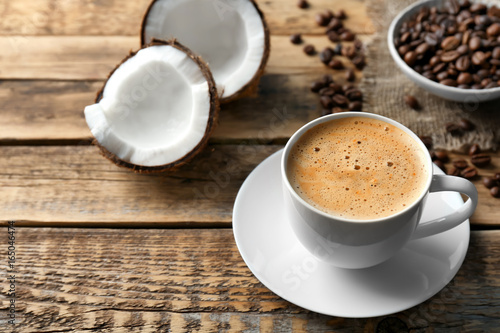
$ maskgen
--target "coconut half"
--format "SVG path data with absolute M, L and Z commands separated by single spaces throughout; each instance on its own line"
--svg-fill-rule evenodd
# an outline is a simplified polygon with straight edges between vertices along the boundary
M 117 164 L 141 172 L 168 170 L 184 164 L 205 146 L 217 120 L 219 108 L 218 96 L 213 78 L 206 64 L 189 50 L 174 40 L 167 42 L 155 40 L 152 43 L 129 55 L 112 71 L 96 99 L 96 103 L 85 108 L 85 118 L 97 144 L 105 156 Z
M 149 43 L 153 38 L 164 39 L 175 38 L 188 47 L 207 62 L 214 77 L 222 103 L 235 99 L 253 91 L 262 75 L 269 56 L 270 47 L 269 30 L 262 13 L 254 2 L 249 0 L 154 0 L 146 12 L 142 23 L 141 40 L 142 44 Z

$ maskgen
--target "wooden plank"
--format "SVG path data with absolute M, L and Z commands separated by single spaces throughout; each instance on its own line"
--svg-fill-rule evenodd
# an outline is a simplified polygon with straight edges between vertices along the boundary
M 454 329 L 478 332 L 492 332 L 499 326 L 500 250 L 500 231 L 473 231 L 466 260 L 454 280 L 437 295 L 420 305 L 394 315 L 364 319 L 349 319 L 324 316 L 307 311 L 279 298 L 259 282 L 244 264 L 235 245 L 231 229 L 159 229 L 155 230 L 18 228 L 16 235 L 16 332 L 51 332 L 71 330 L 97 332 L 191 332 L 195 331 L 230 332 L 325 332 L 338 331 L 361 332 L 433 332 Z M 3 327 L 9 327 L 6 320 L 9 307 L 8 286 L 4 282 L 0 288 L 0 322 Z
M 0 146 L 0 197 L 2 204 L 0 208 L 0 221 L 21 220 L 23 225 L 50 226 L 86 225 L 99 226 L 162 226 L 183 225 L 230 225 L 234 200 L 239 189 L 246 176 L 265 158 L 282 147 L 277 145 L 242 145 L 213 145 L 187 165 L 175 172 L 151 175 L 139 175 L 118 167 L 102 157 L 96 147 L 79 145 L 71 146 Z M 490 196 L 479 176 L 474 182 L 480 193 L 479 205 L 470 222 L 476 225 L 499 226 L 498 210 L 500 200 Z M 500 153 L 495 153 L 491 167 L 480 169 L 481 175 L 490 175 L 500 169 Z
M 26 0 L 21 0 L 15 2 L 1 1 L 0 8 L 2 15 L 2 19 L 0 23 L 0 35 L 102 35 L 138 36 L 142 18 L 151 0 L 119 2 L 109 1 L 64 0 L 55 1 L 45 0 L 32 1 Z M 314 16 L 317 12 L 327 9 L 337 10 L 343 7 L 350 16 L 346 23 L 347 27 L 359 33 L 374 33 L 374 27 L 369 19 L 364 0 L 346 1 L 335 5 L 331 0 L 320 0 L 310 1 L 311 7 L 307 10 L 301 10 L 294 3 L 287 0 L 264 1 L 258 0 L 258 4 L 265 15 L 272 34 L 279 35 L 287 35 L 293 33 L 321 34 L 324 29 L 315 25 Z M 230 4 L 230 0 L 213 0 L 214 6 Z
M 21 220 L 27 225 L 88 225 L 101 226 L 108 225 L 133 226 L 186 225 L 230 225 L 234 200 L 239 188 L 246 177 L 255 166 L 282 146 L 214 146 L 206 150 L 189 164 L 174 172 L 162 174 L 140 175 L 118 167 L 102 157 L 95 146 L 75 146 L 33 147 L 0 147 L 0 196 L 2 203 L 0 207 L 0 221 Z
M 132 50 L 138 50 L 140 41 L 138 37 L 116 36 L 0 36 L 0 49 L 4 50 L 0 72 L 0 79 L 75 80 L 102 80 L 106 79 L 111 70 Z M 272 36 L 271 41 L 271 53 L 266 69 L 266 73 L 274 74 L 313 73 L 323 73 L 326 67 L 319 61 L 318 56 L 306 56 L 302 50 L 303 45 L 292 45 L 287 36 Z M 318 50 L 335 45 L 324 36 L 306 35 L 303 42 L 315 45 Z M 359 38 L 367 43 L 372 37 L 364 35 Z M 347 65 L 348 60 L 344 59 Z
M 91 134 L 83 116 L 84 107 L 94 102 L 96 92 L 102 87 L 103 82 L 73 81 L 22 81 L 0 81 L 0 107 L 2 114 L 0 121 L 0 142 L 69 140 L 79 142 L 88 142 L 91 138 Z M 212 137 L 212 142 L 224 142 L 228 140 L 250 140 L 282 142 L 301 126 L 307 122 L 318 117 L 321 112 L 318 96 L 308 90 L 311 82 L 321 77 L 317 74 L 274 75 L 270 73 L 262 78 L 257 95 L 244 98 L 222 106 L 218 126 Z M 344 82 L 344 78 L 338 78 L 338 82 Z M 343 76 L 340 71 L 336 76 Z

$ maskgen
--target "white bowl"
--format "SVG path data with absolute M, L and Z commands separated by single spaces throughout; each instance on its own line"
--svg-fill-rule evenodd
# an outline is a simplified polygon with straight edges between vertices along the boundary
M 419 86 L 433 94 L 448 100 L 466 103 L 475 103 L 487 101 L 500 98 L 500 87 L 485 89 L 463 89 L 444 85 L 426 78 L 407 65 L 398 53 L 394 44 L 394 39 L 397 35 L 402 23 L 408 20 L 414 13 L 418 12 L 421 7 L 429 7 L 442 5 L 444 1 L 436 0 L 423 0 L 411 5 L 398 14 L 394 19 L 389 27 L 387 40 L 390 53 L 395 62 L 407 77 Z M 491 3 L 487 1 L 478 1 L 487 5 Z

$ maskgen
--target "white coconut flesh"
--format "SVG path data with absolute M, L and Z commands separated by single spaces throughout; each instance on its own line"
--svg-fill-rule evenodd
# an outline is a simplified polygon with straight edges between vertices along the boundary
M 145 19 L 143 30 L 144 40 L 146 44 L 153 38 L 168 40 L 174 38 L 200 56 L 207 62 L 214 77 L 218 91 L 222 98 L 229 98 L 249 83 L 258 71 L 264 55 L 265 47 L 265 34 L 263 22 L 257 10 L 250 0 L 233 0 L 229 1 L 217 0 L 213 1 L 199 0 L 157 0 L 152 5 Z
M 158 166 L 168 164 L 181 159 L 193 150 L 205 136 L 211 107 L 208 83 L 199 66 L 184 52 L 169 45 L 147 47 L 140 50 L 136 55 L 128 59 L 116 69 L 106 83 L 100 101 L 85 108 L 85 117 L 90 130 L 100 145 L 123 161 L 142 166 Z

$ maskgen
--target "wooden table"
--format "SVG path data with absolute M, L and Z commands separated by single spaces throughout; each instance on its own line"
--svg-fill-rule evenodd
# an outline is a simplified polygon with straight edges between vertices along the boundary
M 290 44 L 288 35 L 299 32 L 319 49 L 330 43 L 314 23 L 314 14 L 324 8 L 345 8 L 350 18 L 345 23 L 365 41 L 370 41 L 375 31 L 363 1 L 315 0 L 309 10 L 299 10 L 293 1 L 282 0 L 258 1 L 267 18 L 271 31 L 272 53 L 257 95 L 222 106 L 219 125 L 206 150 L 188 165 L 174 173 L 141 175 L 116 167 L 100 155 L 97 148 L 91 145 L 91 137 L 83 117 L 83 106 L 90 104 L 107 74 L 129 50 L 139 48 L 139 24 L 149 1 L 28 0 L 4 1 L 0 3 L 2 15 L 0 22 L 0 104 L 0 209 L 1 233 L 0 332 L 224 332 L 228 331 L 267 332 L 425 332 L 494 331 L 500 327 L 500 201 L 489 196 L 479 179 L 474 180 L 480 193 L 480 204 L 471 221 L 473 231 L 467 257 L 457 276 L 443 291 L 423 304 L 394 315 L 367 319 L 345 319 L 320 315 L 295 306 L 272 293 L 255 278 L 242 260 L 235 244 L 231 228 L 233 202 L 240 186 L 251 170 L 272 153 L 282 148 L 287 139 L 298 127 L 320 115 L 317 97 L 308 90 L 309 83 L 327 71 L 317 58 L 305 56 L 300 47 Z M 10 286 L 8 279 L 8 221 L 15 221 L 15 285 L 16 325 L 9 324 Z M 490 175 L 500 168 L 500 153 L 494 153 L 493 166 L 481 170 L 481 175 Z

